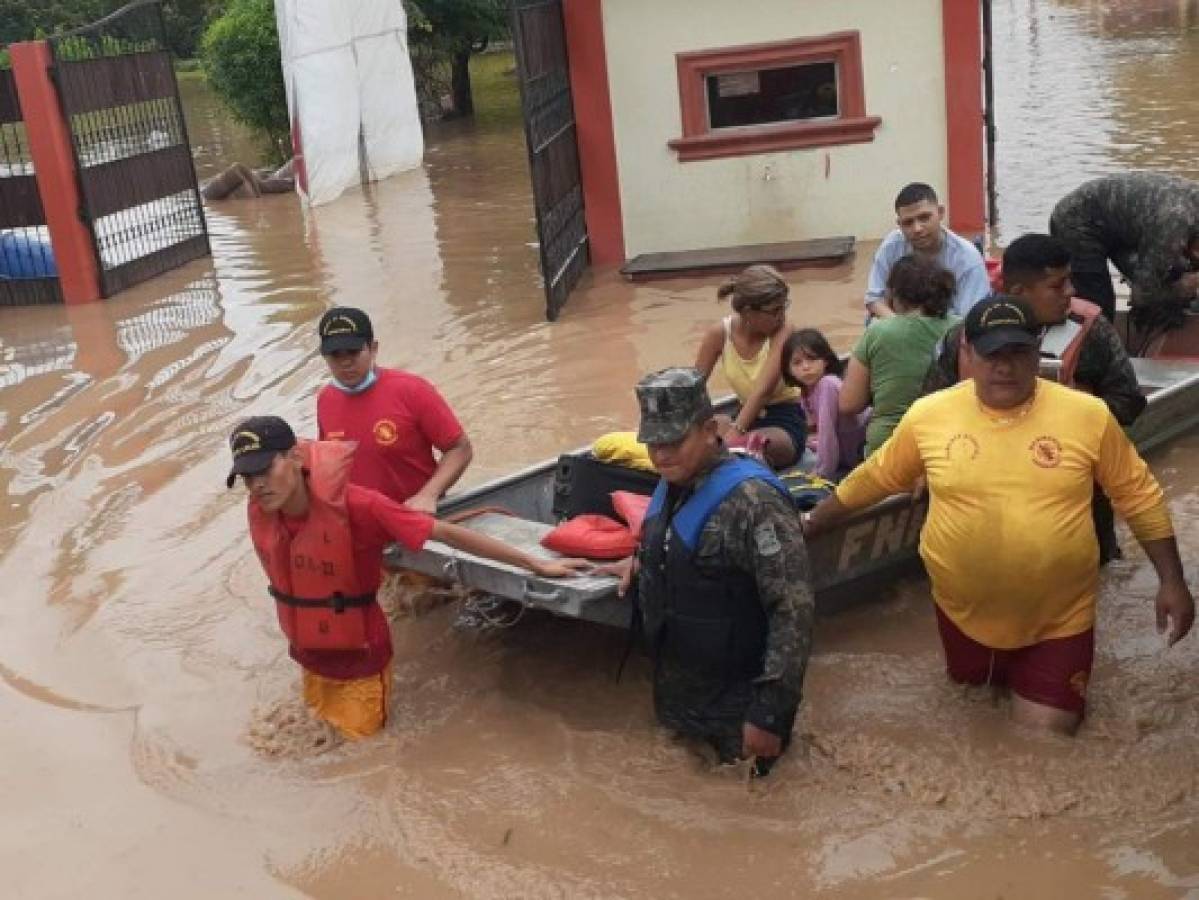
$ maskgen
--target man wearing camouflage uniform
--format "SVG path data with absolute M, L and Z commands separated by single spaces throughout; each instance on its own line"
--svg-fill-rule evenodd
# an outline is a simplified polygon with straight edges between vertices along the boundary
M 1199 183 L 1177 176 L 1153 172 L 1127 172 L 1088 181 L 1057 202 L 1050 219 L 1050 232 L 1068 246 L 1072 259 L 1072 276 L 1077 293 L 1098 304 L 1110 321 L 1114 318 L 1115 296 L 1107 265 L 1109 258 L 1131 285 L 1134 321 L 1141 330 L 1177 323 L 1184 302 L 1193 299 L 1199 286 Z
M 648 511 L 638 554 L 638 587 L 641 621 L 654 661 L 654 704 L 659 722 L 677 732 L 710 742 L 723 763 L 753 758 L 757 774 L 766 774 L 789 742 L 810 649 L 814 607 L 808 560 L 798 518 L 784 485 L 757 461 L 732 456 L 722 445 L 702 374 L 692 368 L 673 368 L 647 376 L 635 387 L 642 414 L 638 438 L 648 445 L 651 458 L 662 477 Z

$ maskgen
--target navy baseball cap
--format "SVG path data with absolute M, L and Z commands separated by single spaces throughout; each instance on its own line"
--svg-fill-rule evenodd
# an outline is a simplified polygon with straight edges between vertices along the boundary
M 976 303 L 967 315 L 964 326 L 966 341 L 981 355 L 986 356 L 1007 345 L 1036 346 L 1040 339 L 1040 328 L 1031 307 L 1023 300 L 1009 295 L 993 295 Z
M 252 475 L 265 471 L 271 464 L 276 455 L 289 451 L 297 442 L 294 433 L 286 421 L 276 416 L 259 416 L 246 419 L 236 426 L 230 434 L 229 441 L 233 463 L 226 480 L 227 487 L 231 489 L 238 475 Z
M 318 327 L 318 333 L 321 339 L 320 352 L 324 356 L 341 350 L 360 350 L 374 341 L 372 323 L 367 313 L 360 309 L 351 307 L 335 307 L 328 310 L 321 318 Z

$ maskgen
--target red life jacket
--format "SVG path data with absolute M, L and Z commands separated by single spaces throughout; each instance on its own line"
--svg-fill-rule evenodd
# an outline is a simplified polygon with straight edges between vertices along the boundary
M 1081 298 L 1071 298 L 1069 317 L 1081 326 L 1061 355 L 1062 366 L 1059 378 L 1061 383 L 1070 387 L 1079 387 L 1075 382 L 1074 376 L 1082 346 L 1087 335 L 1096 320 L 1102 313 L 1101 308 L 1097 305 Z
M 1060 356 L 1061 366 L 1057 377 L 1061 384 L 1074 388 L 1080 388 L 1075 384 L 1074 376 L 1082 346 L 1097 317 L 1102 314 L 1100 307 L 1089 301 L 1078 298 L 1071 298 L 1068 318 L 1081 326 L 1075 334 Z M 973 371 L 965 339 L 965 328 L 959 329 L 958 351 L 958 371 L 959 381 L 972 377 Z
M 305 650 L 355 650 L 367 647 L 367 607 L 375 602 L 374 594 L 362 594 L 353 561 L 352 542 L 346 500 L 346 489 L 355 444 L 351 442 L 302 442 L 298 445 L 304 461 L 310 509 L 299 532 L 293 537 L 278 514 L 266 514 L 252 497 L 247 504 L 251 538 L 270 583 L 269 592 L 275 600 L 279 625 L 293 647 Z

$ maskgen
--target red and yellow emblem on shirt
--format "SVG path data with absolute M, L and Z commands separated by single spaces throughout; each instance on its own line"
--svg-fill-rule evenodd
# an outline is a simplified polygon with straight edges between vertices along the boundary
M 1057 439 L 1051 436 L 1039 436 L 1032 441 L 1029 447 L 1033 462 L 1043 468 L 1055 468 L 1061 463 L 1062 453 L 1062 445 Z
M 388 446 L 394 443 L 398 437 L 398 429 L 396 425 L 393 421 L 386 419 L 381 419 L 374 424 L 373 431 L 373 435 L 377 444 L 384 446 Z

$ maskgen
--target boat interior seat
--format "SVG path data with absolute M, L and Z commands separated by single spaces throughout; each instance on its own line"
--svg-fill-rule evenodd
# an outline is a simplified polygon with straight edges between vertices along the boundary
M 1134 357 L 1130 359 L 1143 393 L 1150 394 L 1199 373 L 1199 356 L 1161 356 L 1163 357 L 1145 358 Z

